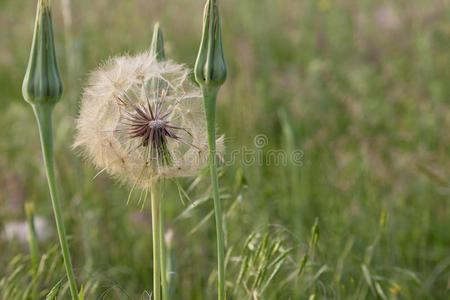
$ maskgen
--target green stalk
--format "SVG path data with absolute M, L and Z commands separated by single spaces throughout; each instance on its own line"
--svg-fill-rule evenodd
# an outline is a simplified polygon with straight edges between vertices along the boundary
M 227 75 L 227 68 L 223 50 L 220 15 L 219 8 L 219 0 L 207 0 L 205 7 L 204 13 L 202 37 L 198 54 L 194 70 L 196 80 L 201 87 L 203 94 L 208 135 L 211 181 L 213 192 L 216 226 L 218 265 L 218 300 L 225 300 L 225 279 L 224 248 L 223 219 L 219 190 L 217 170 L 217 165 L 215 127 L 216 108 L 217 96 L 219 89 L 225 82 Z
M 218 261 L 218 300 L 225 300 L 225 276 L 224 253 L 224 244 L 223 221 L 221 202 L 220 198 L 217 168 L 216 141 L 216 128 L 215 124 L 216 112 L 216 103 L 219 87 L 209 87 L 203 86 L 202 91 L 204 100 L 206 119 L 209 148 L 209 154 L 210 162 L 209 160 L 211 181 L 213 189 L 213 195 L 216 226 L 217 249 Z
M 166 258 L 165 235 L 164 224 L 165 220 L 164 213 L 164 199 L 160 204 L 160 227 L 159 225 L 160 233 L 160 239 L 161 273 L 161 278 L 162 294 L 162 298 L 163 300 L 167 300 L 169 299 L 168 290 L 168 284 L 167 269 L 166 262 L 167 264 Z
M 159 226 L 160 232 L 160 239 L 159 241 L 161 257 L 161 275 L 162 297 L 163 300 L 168 300 L 168 281 L 166 265 L 166 255 L 164 223 L 164 200 L 160 205 L 160 222 Z M 150 51 L 156 58 L 158 62 L 165 61 L 164 41 L 162 29 L 160 27 L 159 22 L 154 25 L 153 35 L 151 44 Z M 166 83 L 158 80 L 152 83 L 156 88 L 165 89 L 160 87 Z M 161 184 L 160 186 L 155 188 L 162 188 Z M 169 151 L 166 148 L 165 151 Z
M 152 221 L 153 243 L 153 300 L 161 300 L 161 257 L 160 253 L 161 249 L 160 244 L 161 235 L 160 206 L 160 195 L 159 191 L 158 182 L 154 182 L 151 186 L 151 201 Z
M 78 300 L 78 292 L 72 265 L 63 221 L 62 217 L 61 206 L 57 192 L 54 161 L 53 144 L 53 135 L 52 112 L 54 105 L 52 104 L 45 103 L 32 105 L 38 124 L 44 162 L 53 209 L 60 245 L 67 276 L 69 282 L 71 295 L 73 300 Z

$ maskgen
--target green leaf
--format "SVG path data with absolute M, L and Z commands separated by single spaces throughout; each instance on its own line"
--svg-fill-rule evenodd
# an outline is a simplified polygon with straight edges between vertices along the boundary
M 58 296 L 61 286 L 61 281 L 59 281 L 46 296 L 46 300 L 56 300 Z
M 84 287 L 82 284 L 81 287 L 78 297 L 79 300 L 84 300 Z

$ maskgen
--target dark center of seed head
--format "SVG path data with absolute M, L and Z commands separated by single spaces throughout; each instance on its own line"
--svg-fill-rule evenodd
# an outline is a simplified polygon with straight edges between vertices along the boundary
M 160 119 L 155 119 L 157 120 L 152 120 L 148 122 L 148 125 L 150 128 L 161 129 L 165 127 L 166 127 L 167 123 L 168 122 Z

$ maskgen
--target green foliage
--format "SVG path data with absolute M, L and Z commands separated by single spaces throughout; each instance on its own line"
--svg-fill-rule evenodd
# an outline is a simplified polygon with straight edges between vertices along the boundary
M 450 10 L 444 0 L 399 1 L 229 0 L 221 2 L 222 36 L 228 67 L 228 76 L 217 103 L 218 133 L 226 133 L 228 160 L 232 152 L 243 148 L 260 151 L 262 164 L 246 165 L 240 155 L 233 166 L 223 166 L 219 172 L 226 229 L 227 299 L 247 299 L 254 290 L 263 299 L 447 299 L 450 272 L 448 203 L 450 159 L 449 115 L 450 81 Z M 104 173 L 92 179 L 98 171 L 82 163 L 72 152 L 73 121 L 81 88 L 87 73 L 112 54 L 145 50 L 151 42 L 152 24 L 159 19 L 164 30 L 166 56 L 194 66 L 201 35 L 201 2 L 179 1 L 90 1 L 71 1 L 72 27 L 64 28 L 61 1 L 54 1 L 53 18 L 57 54 L 66 91 L 65 100 L 55 108 L 55 156 L 64 213 L 77 280 L 84 285 L 85 299 L 149 299 L 152 281 L 150 208 L 137 205 L 139 194 L 126 206 L 129 188 L 115 184 Z M 27 62 L 35 4 L 8 0 L 0 3 L 0 22 L 7 30 L 0 38 L 0 122 L 0 194 L 0 299 L 21 299 L 32 284 L 32 266 L 27 245 L 7 240 L 2 231 L 10 221 L 25 220 L 23 202 L 35 202 L 35 215 L 52 220 L 51 208 L 41 160 L 38 135 L 30 108 L 22 101 L 20 85 Z M 173 299 L 213 299 L 216 295 L 215 237 L 209 181 L 206 173 L 198 178 L 166 183 L 166 226 L 172 235 L 168 256 Z M 63 278 L 59 299 L 68 299 L 68 291 L 61 258 L 52 246 L 58 243 L 54 232 L 50 239 L 39 243 L 41 274 L 38 289 L 42 299 Z M 300 149 L 304 154 L 300 165 L 268 165 L 270 149 L 290 152 Z M 268 144 L 262 148 L 254 147 L 253 138 L 260 133 L 268 137 Z M 320 236 L 311 232 L 317 217 Z
M 68 290 L 69 286 L 66 280 L 64 269 L 58 246 L 58 244 L 46 250 L 43 255 L 39 257 L 39 263 L 35 275 L 31 258 L 25 254 L 19 254 L 10 257 L 10 261 L 0 272 L 0 299 L 21 299 L 25 300 L 34 299 L 33 293 L 36 293 L 38 299 L 56 300 L 57 299 L 64 299 L 57 296 L 70 296 Z M 84 290 L 85 299 L 88 299 L 86 295 L 94 295 L 97 288 L 97 283 L 93 278 L 88 280 L 87 286 Z

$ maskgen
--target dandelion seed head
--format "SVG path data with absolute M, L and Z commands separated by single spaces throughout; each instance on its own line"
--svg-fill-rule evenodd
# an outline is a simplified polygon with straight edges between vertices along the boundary
M 195 176 L 199 170 L 207 166 L 208 160 L 208 148 L 205 117 L 200 90 L 189 78 L 190 69 L 170 61 L 159 62 L 150 53 L 146 52 L 135 56 L 123 56 L 110 59 L 91 75 L 82 97 L 80 112 L 76 125 L 77 131 L 74 147 L 80 148 L 89 160 L 100 169 L 125 182 L 145 188 L 149 187 L 153 181 L 164 178 Z M 224 150 L 223 136 L 217 140 L 217 152 L 221 155 Z

